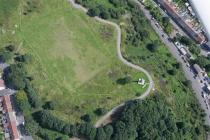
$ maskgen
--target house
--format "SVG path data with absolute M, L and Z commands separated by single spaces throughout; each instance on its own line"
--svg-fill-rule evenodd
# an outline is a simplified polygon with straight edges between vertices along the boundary
M 13 110 L 10 98 L 10 95 L 5 95 L 4 97 L 3 95 L 3 100 L 4 108 L 8 121 L 9 125 L 5 127 L 9 129 L 10 134 L 10 138 L 12 138 L 12 140 L 20 140 L 20 135 L 17 128 L 16 118 Z

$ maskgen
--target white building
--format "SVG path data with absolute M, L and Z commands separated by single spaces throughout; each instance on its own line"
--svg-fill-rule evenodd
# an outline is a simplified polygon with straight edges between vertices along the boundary
M 193 8 L 199 19 L 203 25 L 205 29 L 206 34 L 208 38 L 209 41 L 210 39 L 210 0 L 189 0 Z

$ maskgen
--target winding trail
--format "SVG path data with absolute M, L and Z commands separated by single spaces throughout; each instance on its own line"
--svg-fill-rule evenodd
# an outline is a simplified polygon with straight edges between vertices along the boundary
M 119 26 L 116 23 L 105 20 L 98 17 L 95 17 L 95 19 L 103 23 L 111 25 L 115 27 L 117 31 L 117 54 L 119 59 L 126 65 L 132 68 L 142 72 L 146 74 L 149 80 L 149 86 L 145 93 L 140 96 L 134 99 L 143 99 L 147 97 L 154 88 L 154 81 L 152 79 L 151 75 L 143 68 L 128 61 L 122 56 L 121 49 L 121 30 Z M 126 104 L 124 103 L 121 104 L 115 107 L 106 114 L 99 119 L 96 123 L 95 126 L 96 128 L 104 125 L 110 122 L 111 121 L 109 121 L 111 117 L 114 113 L 115 112 L 120 108 Z M 87 13 L 88 10 L 82 6 L 78 4 L 75 3 L 75 0 L 69 0 L 69 1 L 73 6 L 74 8 L 79 9 Z

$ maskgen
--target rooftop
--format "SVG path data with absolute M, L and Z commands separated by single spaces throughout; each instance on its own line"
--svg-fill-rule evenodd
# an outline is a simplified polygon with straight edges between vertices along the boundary
M 210 40 L 210 20 L 209 16 L 210 10 L 209 5 L 210 7 L 210 0 L 189 0 L 194 10 L 198 16 L 198 17 L 203 25 L 204 25 L 205 30 L 207 34 L 208 39 Z

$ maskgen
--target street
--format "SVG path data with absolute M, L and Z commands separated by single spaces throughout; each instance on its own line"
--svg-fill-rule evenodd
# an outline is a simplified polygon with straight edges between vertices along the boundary
M 180 54 L 178 50 L 174 44 L 174 43 L 169 41 L 168 38 L 170 37 L 162 30 L 163 29 L 156 26 L 158 25 L 155 25 L 156 21 L 155 20 L 151 20 L 152 18 L 149 11 L 145 9 L 145 8 L 141 3 L 136 0 L 135 1 L 140 7 L 144 13 L 147 18 L 151 21 L 151 24 L 153 28 L 162 40 L 164 44 L 168 47 L 171 53 L 177 60 L 181 64 L 186 78 L 191 81 L 192 85 L 192 87 L 200 104 L 201 104 L 202 109 L 204 109 L 206 114 L 206 119 L 205 117 L 206 123 L 206 124 L 210 125 L 210 118 L 209 120 L 210 112 L 210 108 L 208 108 L 207 110 L 206 105 L 204 98 L 203 98 L 201 93 L 203 92 L 203 84 L 199 82 L 201 81 L 197 79 L 194 79 L 195 74 L 192 71 L 190 67 L 188 67 L 184 61 L 179 54 Z

